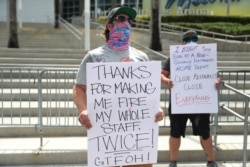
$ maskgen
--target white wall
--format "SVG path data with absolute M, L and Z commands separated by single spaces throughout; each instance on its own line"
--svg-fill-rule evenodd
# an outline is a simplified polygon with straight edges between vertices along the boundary
M 17 14 L 18 20 L 20 20 L 24 23 L 54 23 L 54 0 L 17 0 Z M 7 1 L 9 0 L 0 0 L 0 21 L 6 21 L 7 19 Z M 21 3 L 21 11 L 20 8 L 20 1 Z
M 0 21 L 3 22 L 1 21 L 6 21 L 7 15 L 7 2 L 6 4 L 7 0 L 0 0 Z
M 54 22 L 54 0 L 21 0 L 22 2 L 22 14 L 21 12 L 23 22 L 34 22 L 41 23 Z

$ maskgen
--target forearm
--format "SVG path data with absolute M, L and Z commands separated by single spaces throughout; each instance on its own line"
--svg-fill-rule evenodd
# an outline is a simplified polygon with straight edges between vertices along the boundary
M 73 90 L 73 100 L 76 106 L 79 113 L 85 110 L 87 110 L 87 99 L 86 90 L 86 86 L 74 85 Z
M 170 79 L 165 76 L 162 74 L 161 75 L 161 83 L 165 85 L 168 85 Z
M 87 109 L 87 101 L 86 88 L 85 84 L 84 86 L 80 85 L 74 85 L 73 90 L 73 100 L 77 108 L 79 113 L 78 118 L 79 121 L 81 125 L 87 129 L 89 129 L 93 126 L 92 125 L 88 116 Z
M 163 74 L 161 74 L 161 83 L 164 85 L 168 86 L 168 88 L 172 88 L 173 87 L 173 83 L 172 80 L 165 75 Z

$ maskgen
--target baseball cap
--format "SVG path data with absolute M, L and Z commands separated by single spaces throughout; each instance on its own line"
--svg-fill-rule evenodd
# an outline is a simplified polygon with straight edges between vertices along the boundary
M 131 20 L 134 20 L 137 14 L 137 13 L 133 8 L 122 6 L 124 7 L 118 7 L 114 8 L 109 12 L 108 16 L 108 20 L 112 19 L 114 17 L 119 14 L 127 14 Z
M 182 41 L 187 43 L 190 42 L 197 42 L 198 41 L 198 37 L 197 32 L 193 30 L 190 30 L 188 31 L 183 34 Z

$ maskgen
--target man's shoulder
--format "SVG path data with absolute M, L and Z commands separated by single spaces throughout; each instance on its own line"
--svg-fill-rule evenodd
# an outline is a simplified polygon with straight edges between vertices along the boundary
M 101 51 L 107 50 L 106 47 L 106 45 L 101 45 L 103 46 L 100 46 L 89 51 L 89 53 L 96 53 L 103 52 Z
M 134 52 L 143 56 L 147 56 L 148 55 L 144 52 L 131 46 L 130 47 L 130 51 Z
M 137 60 L 142 61 L 148 61 L 149 60 L 148 55 L 144 52 L 135 48 L 130 46 L 129 51 L 130 57 L 132 57 Z

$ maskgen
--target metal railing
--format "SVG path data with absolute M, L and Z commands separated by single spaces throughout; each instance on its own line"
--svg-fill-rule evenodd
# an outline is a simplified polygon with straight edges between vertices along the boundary
M 232 97 L 222 97 L 222 92 L 226 90 L 222 89 L 221 88 L 220 98 L 221 96 L 220 103 L 221 101 L 220 107 L 224 110 L 229 114 L 232 115 L 230 119 L 222 120 L 219 121 L 223 122 L 221 121 L 228 122 L 243 122 L 244 126 L 243 131 L 243 157 L 242 161 L 243 163 L 243 167 L 246 167 L 247 161 L 247 156 L 248 126 L 250 125 L 249 112 L 249 108 L 250 96 L 248 91 L 249 89 L 249 83 L 250 71 L 248 70 L 236 71 L 230 70 L 227 70 L 223 71 L 219 71 L 219 74 L 223 80 L 222 84 L 224 89 L 225 87 L 227 92 L 227 95 Z M 238 108 L 240 104 L 240 110 L 239 112 Z
M 206 37 L 214 39 L 218 38 L 223 40 L 228 41 L 232 40 L 238 43 L 243 44 L 244 48 L 243 47 L 242 51 L 247 51 L 247 46 L 250 39 L 250 35 L 231 35 L 214 32 L 204 30 L 196 29 L 191 29 L 195 30 L 199 35 Z M 59 19 L 60 23 L 67 31 L 67 35 L 72 42 L 76 47 L 77 48 L 83 49 L 83 43 L 84 45 L 83 37 L 83 33 L 77 28 L 67 21 L 60 17 Z M 191 28 L 186 27 L 169 24 L 165 23 L 161 23 L 160 28 L 161 33 L 167 32 L 171 32 L 176 33 L 180 35 L 181 33 L 186 31 L 190 29 Z M 141 29 L 149 30 L 150 28 L 150 21 L 140 20 L 136 20 L 135 24 L 134 22 L 134 27 Z M 97 26 L 96 30 L 97 29 L 103 26 L 104 22 L 103 24 L 94 22 L 90 24 Z M 228 44 L 224 43 L 226 49 L 226 45 Z M 230 47 L 229 43 L 227 47 Z
M 29 68 L 1 67 L 0 70 L 0 116 L 1 116 L 0 121 L 0 126 L 37 126 L 38 124 L 37 117 L 38 119 L 37 110 L 38 106 L 38 102 L 37 97 L 38 97 L 37 86 L 37 77 L 40 73 L 40 69 L 33 68 Z
M 213 38 L 218 38 L 226 40 L 226 41 L 230 39 L 233 40 L 239 40 L 243 42 L 248 42 L 250 38 L 250 35 L 231 35 L 220 33 L 203 30 L 197 29 L 193 29 L 192 27 L 193 30 L 198 31 L 196 32 L 202 36 L 207 36 Z M 165 23 L 161 23 L 161 27 L 160 28 L 162 32 L 175 32 L 177 33 L 184 32 L 190 29 L 190 28 L 186 27 L 169 24 Z M 137 28 L 150 29 L 150 21 L 140 20 L 136 20 L 136 22 L 135 24 Z
M 59 17 L 59 21 L 60 25 L 61 25 L 66 29 L 68 33 L 66 33 L 71 42 L 77 47 L 75 48 L 82 49 L 83 47 L 83 32 L 79 31 L 79 29 L 78 29 L 68 22 L 61 17 Z
M 241 115 L 244 115 L 246 109 L 246 105 L 245 101 L 247 97 L 241 95 L 241 93 L 246 94 L 250 94 L 250 71 L 248 70 L 220 70 L 222 71 L 218 71 L 218 73 L 222 80 L 225 87 L 220 88 L 220 96 L 219 102 L 220 100 L 220 106 L 227 106 L 227 107 Z M 234 115 L 232 116 L 230 112 L 222 113 L 227 116 L 223 117 L 219 117 L 219 122 L 241 122 L 242 120 L 238 118 L 238 117 Z M 237 90 L 237 92 L 231 91 L 233 90 L 226 87 L 228 85 L 236 90 Z
M 69 108 L 74 108 L 73 103 L 66 103 L 66 101 L 72 101 L 71 92 L 77 69 L 54 69 L 32 68 L 10 67 L 0 67 L 0 83 L 1 81 L 0 90 L 1 99 L 0 106 L 0 114 L 1 118 L 0 125 L 34 125 L 31 116 L 39 116 L 32 110 L 36 110 L 40 107 L 47 110 L 45 111 L 52 114 L 56 109 L 63 107 L 70 111 Z M 250 71 L 229 71 L 218 71 L 224 83 L 229 85 L 246 94 L 250 94 Z M 239 114 L 243 115 L 245 112 L 245 98 L 227 89 L 221 89 L 219 93 L 220 97 L 219 101 L 221 106 L 226 106 Z M 232 116 L 229 112 L 222 112 L 223 114 L 217 118 L 219 122 L 242 122 L 242 120 L 236 116 Z M 164 91 L 164 98 L 168 98 L 168 91 Z M 165 100 L 164 106 L 167 108 L 167 101 Z M 61 116 L 60 110 L 58 110 L 58 116 Z M 43 101 L 41 106 L 38 102 Z M 47 118 L 47 122 L 52 122 Z M 166 127 L 166 124 L 162 125 Z
M 43 146 L 43 128 L 48 127 L 75 127 L 80 126 L 77 119 L 78 113 L 74 105 L 72 98 L 72 87 L 76 77 L 77 69 L 41 68 L 24 68 L 0 67 L 0 93 L 1 97 L 0 108 L 0 126 L 31 126 L 38 127 L 40 134 L 40 145 Z M 244 155 L 243 162 L 246 162 L 247 152 L 246 150 L 249 121 L 249 105 L 250 75 L 250 71 L 229 71 L 226 70 L 218 72 L 222 80 L 223 85 L 219 92 L 219 98 L 220 108 L 223 110 L 213 117 L 213 125 L 217 131 L 217 126 L 221 123 L 240 123 L 244 125 L 244 130 L 242 133 L 244 137 L 243 146 Z M 162 91 L 162 95 L 164 103 L 162 107 L 167 107 L 167 103 L 168 91 Z M 169 122 L 165 120 L 160 125 L 160 127 L 169 127 Z M 215 146 L 218 134 L 214 132 L 215 142 Z

